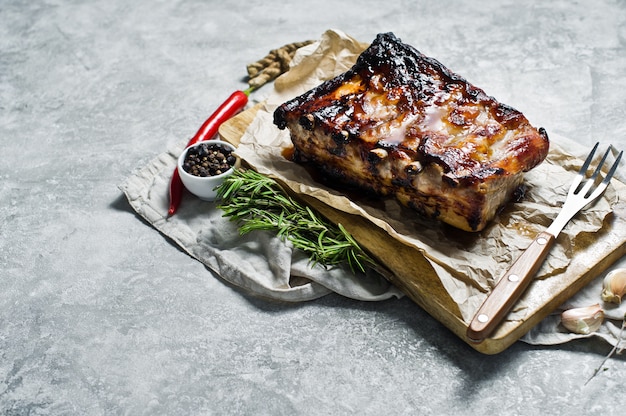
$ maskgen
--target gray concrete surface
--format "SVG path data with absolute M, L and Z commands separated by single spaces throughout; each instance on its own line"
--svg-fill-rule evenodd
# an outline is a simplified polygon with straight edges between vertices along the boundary
M 328 28 L 338 28 L 365 42 L 388 30 L 436 58 L 503 101 L 523 111 L 534 124 L 587 145 L 599 140 L 626 148 L 626 2 L 615 0 L 581 1 L 384 2 L 292 1 L 126 1 L 4 0 L 0 2 L 0 398 L 0 413 L 10 415 L 212 414 L 253 415 L 462 415 L 485 414 L 514 415 L 615 415 L 624 413 L 625 356 L 613 357 L 590 383 L 583 385 L 611 348 L 600 341 L 581 341 L 556 347 L 532 347 L 519 342 L 498 356 L 484 356 L 472 350 L 407 299 L 368 304 L 334 296 L 299 305 L 278 304 L 254 298 L 222 282 L 134 215 L 117 187 L 133 171 L 170 146 L 189 137 L 212 110 L 235 89 L 244 87 L 245 65 L 278 46 L 296 40 L 315 39 Z

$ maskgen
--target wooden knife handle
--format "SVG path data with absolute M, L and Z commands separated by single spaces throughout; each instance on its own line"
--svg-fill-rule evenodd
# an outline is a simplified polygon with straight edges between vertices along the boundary
M 474 316 L 467 330 L 467 338 L 473 342 L 480 342 L 487 338 L 521 296 L 532 280 L 545 259 L 555 241 L 555 236 L 546 232 L 541 232 L 530 245 L 514 263 L 507 272 L 498 282 Z

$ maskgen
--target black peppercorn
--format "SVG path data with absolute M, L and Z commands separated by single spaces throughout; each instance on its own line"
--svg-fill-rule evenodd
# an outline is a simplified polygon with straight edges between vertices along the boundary
M 218 175 L 225 172 L 235 164 L 236 159 L 231 150 L 219 143 L 208 141 L 196 146 L 188 149 L 183 165 L 183 169 L 191 175 L 203 177 Z

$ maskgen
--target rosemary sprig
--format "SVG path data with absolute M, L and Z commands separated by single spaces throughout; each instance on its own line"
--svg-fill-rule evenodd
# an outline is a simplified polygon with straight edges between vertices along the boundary
M 334 225 L 307 206 L 301 204 L 289 196 L 278 182 L 251 169 L 245 170 L 240 169 L 226 179 L 224 183 L 217 189 L 219 201 L 218 205 L 224 212 L 224 216 L 238 223 L 240 233 L 245 234 L 255 230 L 267 230 L 276 232 L 278 237 L 289 242 L 295 247 L 307 253 L 312 263 L 330 266 L 346 262 L 355 274 L 357 270 L 364 273 L 366 265 L 375 265 L 374 260 L 363 251 L 354 239 L 341 224 Z

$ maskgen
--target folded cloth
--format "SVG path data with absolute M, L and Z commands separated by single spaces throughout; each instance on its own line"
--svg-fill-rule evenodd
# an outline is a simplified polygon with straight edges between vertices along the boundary
M 176 163 L 177 156 L 184 148 L 180 147 L 164 152 L 128 178 L 120 187 L 134 210 L 156 229 L 173 241 L 191 256 L 201 262 L 225 280 L 258 296 L 277 300 L 295 302 L 312 300 L 334 292 L 350 298 L 366 301 L 375 301 L 404 296 L 402 292 L 374 271 L 369 270 L 365 273 L 353 273 L 348 266 L 325 267 L 320 265 L 311 265 L 307 255 L 269 232 L 257 231 L 241 236 L 236 224 L 222 216 L 223 212 L 212 202 L 208 202 L 186 195 L 176 215 L 168 218 L 168 184 Z

